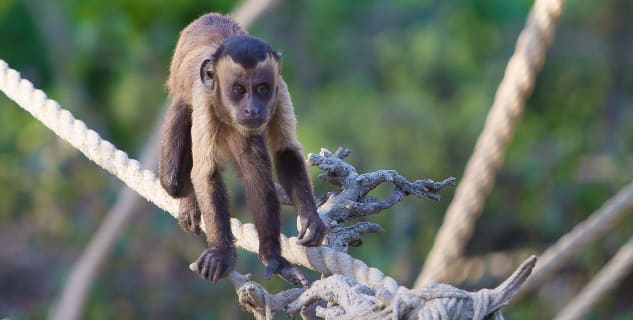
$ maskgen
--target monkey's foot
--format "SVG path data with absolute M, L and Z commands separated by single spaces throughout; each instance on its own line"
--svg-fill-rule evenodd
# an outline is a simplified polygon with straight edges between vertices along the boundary
M 300 285 L 305 288 L 309 288 L 311 284 L 309 280 L 300 270 L 296 268 L 291 264 L 283 257 L 279 256 L 280 257 L 270 258 L 264 259 L 263 263 L 267 266 L 265 272 L 264 276 L 267 280 L 271 279 L 272 275 L 275 274 L 279 275 L 281 278 L 293 285 Z
M 236 255 L 234 246 L 227 248 L 209 248 L 202 252 L 201 254 L 194 264 L 196 270 L 192 270 L 204 279 L 215 283 L 220 279 L 227 276 L 235 268 L 236 260 Z
M 182 199 L 180 203 L 180 210 L 178 218 L 178 223 L 183 231 L 192 233 L 198 235 L 200 235 L 202 231 L 200 225 L 201 213 L 196 201 L 195 196 L 191 195 L 187 197 Z

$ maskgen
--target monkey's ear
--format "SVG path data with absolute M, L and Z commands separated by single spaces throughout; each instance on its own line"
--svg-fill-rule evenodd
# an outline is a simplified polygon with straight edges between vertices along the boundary
M 272 54 L 275 60 L 279 63 L 281 59 L 282 55 L 281 52 L 277 51 L 273 51 Z
M 278 68 L 279 73 L 281 73 L 281 69 L 282 65 L 281 60 L 281 56 L 282 56 L 281 52 L 277 51 L 272 51 L 272 55 L 275 61 L 277 62 Z
M 214 68 L 213 59 L 208 58 L 203 61 L 200 68 L 200 77 L 203 84 L 211 89 L 214 89 L 215 81 L 214 72 Z

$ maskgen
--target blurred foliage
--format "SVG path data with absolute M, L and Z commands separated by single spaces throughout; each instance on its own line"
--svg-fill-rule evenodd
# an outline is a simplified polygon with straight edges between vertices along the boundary
M 395 168 L 410 179 L 455 177 L 460 178 L 532 2 L 523 0 L 393 1 L 300 1 L 286 1 L 249 30 L 283 52 L 283 73 L 293 96 L 299 124 L 299 137 L 308 152 L 343 146 L 353 150 L 350 160 L 360 171 Z M 468 249 L 467 255 L 526 248 L 538 253 L 592 212 L 632 178 L 633 160 L 632 90 L 633 86 L 633 4 L 626 0 L 611 0 L 599 2 L 569 2 L 541 74 L 506 155 L 503 166 Z M 137 158 L 161 112 L 166 96 L 163 85 L 178 32 L 190 21 L 208 11 L 230 12 L 234 1 L 63 0 L 52 2 L 5 0 L 0 1 L 0 57 L 113 143 Z M 72 265 L 114 201 L 123 184 L 96 167 L 2 95 L 0 99 L 0 267 L 0 318 L 27 319 L 44 317 Z M 138 213 L 123 234 L 89 298 L 85 315 L 87 319 L 245 318 L 227 281 L 214 286 L 201 281 L 186 268 L 203 248 L 203 240 L 181 233 L 173 219 L 153 208 Z M 453 193 L 446 190 L 440 203 L 409 198 L 385 213 L 368 219 L 384 225 L 385 234 L 365 236 L 363 246 L 350 252 L 409 286 L 418 274 Z M 630 218 L 603 239 L 590 246 L 541 290 L 513 303 L 506 312 L 507 318 L 551 318 L 599 269 L 633 232 L 633 222 Z M 632 275 L 594 309 L 590 318 L 633 319 L 629 299 L 633 282 Z M 253 254 L 240 252 L 238 269 L 262 279 L 263 269 Z M 250 220 L 244 209 L 242 191 L 233 176 L 230 180 L 234 211 L 242 220 Z M 294 209 L 284 209 L 285 233 L 294 234 Z M 472 288 L 495 285 L 500 279 L 485 279 L 478 283 L 464 284 Z M 287 286 L 277 279 L 266 283 L 273 292 Z M 330 188 L 315 178 L 315 187 L 320 194 Z M 387 195 L 389 188 L 382 188 L 376 195 Z

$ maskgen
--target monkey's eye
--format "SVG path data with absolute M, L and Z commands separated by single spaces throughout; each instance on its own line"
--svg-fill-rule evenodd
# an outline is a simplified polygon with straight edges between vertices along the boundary
M 268 85 L 264 84 L 260 84 L 262 85 L 257 86 L 256 90 L 259 95 L 264 95 L 268 94 L 269 90 L 269 89 Z
M 239 84 L 235 84 L 233 87 L 233 91 L 237 94 L 239 95 L 243 95 L 246 91 L 244 87 L 245 86 L 243 86 Z

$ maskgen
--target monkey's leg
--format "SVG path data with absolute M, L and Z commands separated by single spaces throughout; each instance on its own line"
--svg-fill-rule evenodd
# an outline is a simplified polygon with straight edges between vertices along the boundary
M 214 282 L 226 276 L 234 269 L 236 261 L 235 247 L 233 243 L 233 236 L 231 232 L 230 225 L 229 205 L 228 198 L 220 173 L 216 170 L 211 175 L 192 176 L 195 192 L 203 219 L 205 223 L 207 240 L 209 248 L 202 252 L 196 262 L 197 268 L 197 272 L 202 278 Z
M 192 124 L 191 113 L 191 108 L 183 100 L 174 100 L 170 104 L 165 115 L 165 119 L 161 128 L 161 136 L 159 166 L 159 174 L 161 184 L 170 195 L 177 198 L 186 196 L 189 192 L 187 186 L 191 186 L 190 175 L 192 167 L 191 140 L 191 128 Z
M 306 246 L 320 246 L 328 230 L 318 215 L 313 195 L 312 188 L 304 161 L 302 155 L 297 149 L 287 148 L 282 150 L 275 152 L 275 165 L 279 181 L 290 197 L 298 210 L 298 216 L 301 227 L 298 234 L 299 244 Z
M 262 136 L 244 138 L 245 144 L 238 153 L 236 159 L 245 184 L 247 205 L 253 216 L 259 239 L 259 258 L 266 266 L 265 278 L 270 279 L 273 274 L 278 274 L 287 281 L 293 284 L 308 287 L 310 283 L 306 276 L 281 256 L 280 237 L 280 205 L 272 178 L 272 165 Z

